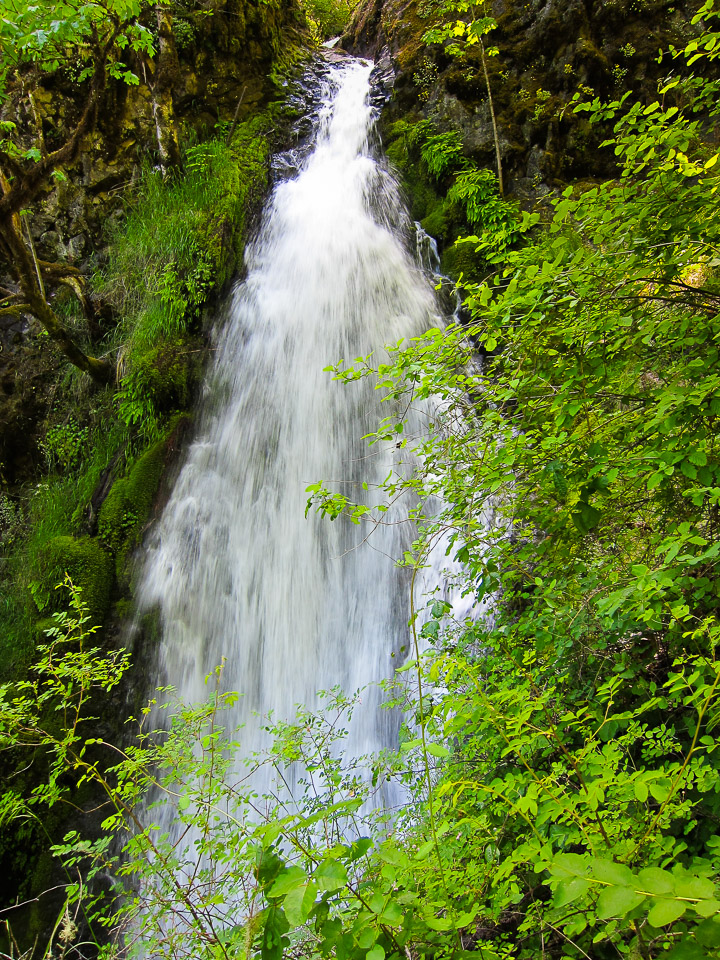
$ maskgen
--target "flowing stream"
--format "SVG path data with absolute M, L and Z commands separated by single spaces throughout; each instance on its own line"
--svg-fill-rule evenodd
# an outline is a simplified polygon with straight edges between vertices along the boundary
M 241 692 L 232 721 L 245 726 L 242 751 L 249 753 L 263 745 L 257 714 L 291 718 L 295 703 L 315 707 L 319 690 L 339 685 L 348 692 L 365 688 L 344 749 L 355 757 L 394 743 L 398 719 L 379 709 L 379 692 L 371 685 L 393 673 L 392 655 L 408 644 L 409 589 L 407 573 L 393 564 L 413 537 L 401 505 L 366 541 L 367 527 L 305 513 L 308 485 L 319 480 L 335 482 L 354 500 L 366 499 L 389 472 L 412 469 L 408 453 L 392 444 L 369 447 L 362 438 L 388 413 L 369 377 L 344 386 L 322 371 L 329 364 L 359 357 L 440 323 L 433 283 L 413 251 L 414 235 L 395 181 L 373 146 L 374 109 L 369 98 L 372 63 L 349 59 L 325 68 L 312 144 L 300 161 L 293 152 L 284 156 L 284 172 L 267 203 L 259 235 L 248 253 L 248 277 L 236 287 L 216 335 L 214 364 L 208 376 L 196 436 L 148 549 L 140 593 L 140 609 L 160 608 L 162 625 L 157 682 L 173 684 L 186 703 L 206 698 L 205 677 L 225 658 L 223 686 Z

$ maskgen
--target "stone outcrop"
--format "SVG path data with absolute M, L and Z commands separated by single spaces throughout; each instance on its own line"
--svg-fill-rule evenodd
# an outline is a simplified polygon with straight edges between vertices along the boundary
M 670 71 L 672 60 L 668 54 L 658 63 L 658 50 L 688 42 L 698 29 L 689 22 L 699 2 L 651 0 L 488 0 L 484 10 L 498 22 L 486 42 L 498 48 L 498 55 L 486 59 L 498 125 L 503 165 L 510 191 L 521 196 L 535 195 L 571 180 L 612 174 L 612 154 L 597 152 L 601 134 L 566 107 L 574 94 L 611 99 L 630 89 L 637 97 L 655 97 L 658 80 Z M 468 47 L 461 58 L 453 58 L 445 45 L 426 45 L 422 34 L 433 25 L 433 0 L 363 0 L 342 40 L 344 48 L 364 56 L 391 58 L 396 74 L 393 98 L 386 114 L 386 128 L 397 118 L 410 116 L 432 120 L 439 131 L 455 130 L 461 133 L 466 154 L 482 165 L 493 167 L 495 146 L 479 47 Z
M 122 222 L 144 164 L 157 162 L 158 146 L 153 101 L 156 64 L 138 57 L 128 63 L 138 78 L 137 86 L 111 81 L 104 94 L 96 129 L 84 139 L 77 161 L 61 171 L 63 177 L 50 181 L 24 221 L 40 260 L 72 263 L 88 278 L 103 264 L 107 239 L 114 226 Z M 303 37 L 304 23 L 300 7 L 292 0 L 258 4 L 237 0 L 215 0 L 211 10 L 199 9 L 175 17 L 173 27 L 179 62 L 172 78 L 172 107 L 182 141 L 191 143 L 243 119 L 276 94 L 270 75 L 280 50 Z M 41 460 L 35 434 L 51 403 L 58 361 L 38 325 L 30 316 L 0 318 L 0 479 L 11 487 L 31 477 Z M 13 119 L 32 145 L 37 116 L 41 118 L 44 138 L 51 147 L 77 118 L 85 93 L 68 72 L 60 71 L 44 77 L 30 104 L 20 85 L 10 92 L 0 111 L 0 119 Z M 89 334 L 99 336 L 102 325 L 112 319 L 102 303 L 95 303 Z M 0 285 L 11 291 L 16 289 L 11 269 L 0 260 Z M 53 297 L 53 307 L 70 291 L 61 287 Z M 152 28 L 156 19 L 153 13 L 147 23 Z

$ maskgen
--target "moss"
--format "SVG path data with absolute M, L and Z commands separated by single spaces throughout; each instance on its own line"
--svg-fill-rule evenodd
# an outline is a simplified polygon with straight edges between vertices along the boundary
M 56 621 L 51 617 L 45 617 L 35 622 L 33 626 L 34 638 L 36 643 L 47 642 L 46 631 L 53 627 L 57 626 Z
M 437 204 L 428 215 L 420 221 L 423 229 L 429 234 L 439 241 L 445 242 L 449 240 L 453 234 L 453 228 L 455 220 L 452 207 L 450 203 L 444 201 Z
M 189 404 L 200 374 L 200 345 L 196 339 L 179 337 L 158 344 L 133 356 L 132 362 L 134 386 L 152 405 L 155 415 L 159 417 L 172 411 L 186 408 Z
M 414 220 L 422 221 L 433 215 L 441 218 L 445 215 L 439 212 L 443 199 L 429 178 L 420 160 L 420 146 L 428 129 L 427 123 L 423 121 L 419 122 L 411 119 L 401 119 L 394 122 L 386 132 L 387 141 L 386 155 L 398 172 L 409 201 L 411 215 Z M 438 236 L 433 229 L 425 228 L 434 236 Z M 439 226 L 439 220 L 435 220 L 435 226 Z
M 100 510 L 98 520 L 98 531 L 102 541 L 115 557 L 118 579 L 123 581 L 127 557 L 131 549 L 139 542 L 142 531 L 148 519 L 154 497 L 164 470 L 167 442 L 165 438 L 151 446 L 135 463 L 126 476 L 116 480 Z
M 400 170 L 404 170 L 407 166 L 409 162 L 408 148 L 404 138 L 399 138 L 389 144 L 386 150 L 386 157 Z
M 475 252 L 475 243 L 453 243 L 444 250 L 441 257 L 441 272 L 456 281 L 462 275 L 464 279 L 473 282 L 477 282 L 483 279 L 487 272 L 487 262 Z
M 223 194 L 202 234 L 217 268 L 218 283 L 222 287 L 242 265 L 250 220 L 265 193 L 268 183 L 270 148 L 268 137 L 271 121 L 269 114 L 262 114 L 237 125 L 230 144 L 231 162 L 227 164 Z
M 41 580 L 34 582 L 36 598 L 40 598 L 44 614 L 62 608 L 65 597 L 53 588 L 68 574 L 75 585 L 82 590 L 82 596 L 87 605 L 92 622 L 98 624 L 103 622 L 108 609 L 113 582 L 113 569 L 112 558 L 96 538 L 88 537 L 57 536 L 49 541 L 41 554 L 39 574 Z M 41 620 L 36 629 L 40 629 Z

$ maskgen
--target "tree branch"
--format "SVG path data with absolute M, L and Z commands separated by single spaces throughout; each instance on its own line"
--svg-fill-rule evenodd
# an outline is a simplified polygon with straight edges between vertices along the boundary
M 28 303 L 19 303 L 4 308 L 0 308 L 0 317 L 9 316 L 19 316 L 28 313 L 32 313 L 32 309 Z
M 0 220 L 5 220 L 17 213 L 35 197 L 53 170 L 60 166 L 71 162 L 76 158 L 82 138 L 93 129 L 96 122 L 99 99 L 106 85 L 107 71 L 107 60 L 121 29 L 120 23 L 116 23 L 105 44 L 101 46 L 87 101 L 82 115 L 70 137 L 62 146 L 23 169 L 12 186 L 0 199 Z

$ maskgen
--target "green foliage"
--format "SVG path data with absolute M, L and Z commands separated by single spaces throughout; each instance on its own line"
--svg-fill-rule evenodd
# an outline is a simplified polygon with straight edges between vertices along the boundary
M 212 139 L 187 150 L 185 175 L 168 182 L 156 171 L 146 170 L 132 211 L 111 238 L 108 267 L 96 280 L 97 289 L 125 318 L 116 335 L 124 339 L 118 407 L 122 421 L 152 441 L 157 439 L 169 414 L 187 404 L 198 373 L 196 346 L 191 336 L 211 292 L 220 289 L 242 263 L 247 217 L 264 190 L 267 180 L 269 115 L 261 115 L 238 125 L 230 143 Z
M 499 195 L 497 176 L 490 170 L 468 166 L 457 175 L 447 194 L 447 201 L 462 209 L 464 218 L 473 227 L 483 229 L 482 239 L 475 237 L 460 237 L 458 243 L 474 245 L 476 252 L 490 251 L 495 254 L 501 254 L 510 247 L 537 222 L 537 218 L 521 214 L 517 204 L 505 200 Z
M 16 504 L 6 494 L 0 494 L 0 542 L 4 548 L 9 548 L 18 535 L 18 531 L 20 520 L 18 509 Z
M 30 62 L 43 70 L 52 72 L 78 58 L 78 79 L 82 82 L 91 72 L 92 56 L 96 49 L 108 42 L 115 55 L 108 64 L 110 75 L 132 83 L 138 82 L 121 58 L 122 52 L 129 49 L 152 55 L 153 49 L 151 32 L 137 21 L 139 16 L 148 5 L 141 0 L 110 0 L 103 4 L 91 4 L 78 0 L 68 0 L 50 5 L 29 3 L 24 0 L 4 0 L 4 14 L 0 19 L 0 61 L 2 65 L 1 80 L 5 80 L 8 70 Z
M 41 445 L 50 473 L 27 494 L 27 503 L 14 512 L 17 522 L 7 526 L 0 609 L 0 677 L 22 672 L 33 651 L 37 610 L 29 600 L 28 585 L 36 582 L 39 598 L 54 595 L 44 575 L 48 544 L 58 537 L 75 537 L 94 519 L 91 500 L 106 472 L 128 452 L 137 452 L 165 436 L 173 416 L 190 404 L 200 372 L 204 344 L 196 331 L 209 297 L 221 288 L 241 264 L 248 219 L 267 182 L 268 133 L 271 112 L 237 125 L 231 142 L 211 141 L 187 149 L 186 174 L 165 182 L 157 172 L 146 169 L 125 222 L 112 227 L 106 268 L 94 278 L 95 292 L 121 318 L 106 349 L 119 351 L 120 389 L 113 395 L 78 396 L 79 388 L 67 388 L 72 412 L 63 411 L 60 423 L 54 410 Z M 147 506 L 133 485 L 131 502 L 109 536 L 123 578 L 127 553 L 147 517 Z M 128 537 L 123 546 L 114 539 L 121 528 Z
M 88 428 L 79 426 L 72 418 L 65 423 L 50 427 L 47 431 L 42 446 L 49 468 L 63 471 L 75 467 L 79 462 L 88 440 Z
M 437 179 L 450 172 L 459 165 L 462 157 L 462 140 L 460 134 L 455 131 L 448 132 L 427 137 L 422 144 L 421 151 L 422 160 L 427 170 L 432 177 Z
M 497 22 L 493 17 L 486 14 L 486 0 L 444 0 L 427 11 L 434 23 L 423 35 L 423 41 L 430 45 L 442 45 L 445 52 L 461 60 L 465 58 L 469 48 L 479 45 L 486 56 L 492 56 L 498 53 L 496 48 L 484 48 L 484 37 L 497 27 Z
M 427 101 L 430 97 L 432 90 L 438 79 L 439 75 L 437 66 L 430 58 L 424 57 L 417 68 L 413 73 L 413 81 L 418 88 L 418 96 L 421 101 Z
M 520 211 L 517 204 L 505 200 L 500 196 L 497 176 L 490 170 L 477 167 L 463 152 L 462 139 L 457 132 L 438 134 L 430 121 L 411 122 L 401 120 L 394 123 L 389 132 L 388 158 L 399 168 L 411 194 L 413 215 L 427 232 L 447 245 L 442 266 L 453 276 L 474 277 L 480 265 L 486 274 L 485 251 L 498 254 L 512 246 L 537 223 L 537 217 Z M 468 228 L 482 231 L 481 237 L 463 235 Z M 441 183 L 447 183 L 445 196 L 441 196 Z
M 65 799 L 84 782 L 98 786 L 110 799 L 102 837 L 91 843 L 72 833 L 55 849 L 71 876 L 81 868 L 86 882 L 113 869 L 118 894 L 124 885 L 128 894 L 109 909 L 107 895 L 89 896 L 84 883 L 70 884 L 67 891 L 70 906 L 80 901 L 96 936 L 105 925 L 129 937 L 127 948 L 140 939 L 143 951 L 199 958 L 229 956 L 228 950 L 278 959 L 288 944 L 287 932 L 321 941 L 323 954 L 337 947 L 346 956 L 359 959 L 393 942 L 403 914 L 388 899 L 367 904 L 361 882 L 370 840 L 343 841 L 341 829 L 353 822 L 359 828 L 362 786 L 355 772 L 345 770 L 335 757 L 354 703 L 336 691 L 328 694 L 322 717 L 300 712 L 294 722 L 267 729 L 275 735 L 272 748 L 252 765 L 276 770 L 277 784 L 261 799 L 268 813 L 257 815 L 258 796 L 244 774 L 236 781 L 229 775 L 238 745 L 223 727 L 223 711 L 237 696 L 218 692 L 221 671 L 217 670 L 208 703 L 194 707 L 175 707 L 168 730 L 149 730 L 150 703 L 136 722 L 135 740 L 124 752 L 98 738 L 88 712 L 93 696 L 111 691 L 128 667 L 127 654 L 88 649 L 88 614 L 76 588 L 71 588 L 73 616 L 58 615 L 30 680 L 0 687 L 0 749 L 12 748 L 20 765 L 28 752 L 41 747 L 50 758 L 48 777 L 24 798 L 8 786 L 0 799 L 0 818 L 7 824 L 24 817 L 36 817 Z M 175 843 L 138 816 L 149 790 L 156 805 L 172 801 L 184 830 L 197 832 L 198 846 Z M 313 771 L 311 780 L 302 781 L 294 812 L 281 785 L 297 762 Z M 362 932 L 353 931 L 347 912 L 348 898 L 363 909 Z M 125 843 L 122 858 L 111 849 L 113 835 Z M 59 728 L 51 719 L 58 715 L 67 719 Z
M 376 371 L 368 361 L 336 374 L 343 381 L 371 375 L 400 410 L 433 400 L 432 420 L 424 437 L 389 415 L 370 440 L 415 451 L 417 472 L 387 477 L 387 498 L 409 495 L 422 533 L 404 559 L 411 571 L 413 653 L 390 692 L 407 716 L 399 755 L 374 758 L 370 783 L 343 757 L 342 740 L 354 702 L 334 690 L 320 716 L 300 710 L 293 723 L 267 724 L 271 745 L 237 776 L 231 772 L 241 733 L 224 729 L 223 709 L 236 695 L 221 693 L 220 670 L 205 705 L 173 705 L 168 729 L 151 732 L 154 703 L 136 721 L 136 738 L 121 754 L 79 722 L 91 684 L 109 689 L 124 665 L 118 655 L 86 657 L 82 621 L 67 657 L 47 646 L 30 687 L 0 687 L 0 745 L 45 750 L 53 759 L 51 776 L 27 798 L 4 789 L 0 809 L 7 820 L 60 801 L 71 777 L 100 785 L 113 804 L 101 839 L 91 843 L 73 834 L 55 849 L 69 870 L 114 876 L 127 895 L 108 917 L 106 896 L 85 902 L 89 917 L 140 940 L 145 955 L 277 960 L 286 953 L 352 960 L 394 960 L 421 955 L 498 960 L 574 957 L 688 960 L 717 956 L 720 937 L 720 804 L 718 611 L 720 457 L 715 440 L 720 409 L 720 281 L 717 150 L 704 139 L 705 119 L 719 108 L 715 80 L 690 75 L 688 66 L 657 104 L 599 103 L 583 106 L 593 121 L 613 119 L 619 180 L 552 199 L 541 231 L 538 218 L 523 217 L 524 245 L 500 249 L 484 236 L 472 241 L 498 272 L 485 283 L 466 284 L 469 326 L 435 330 L 397 347 Z M 461 565 L 464 593 L 492 605 L 492 615 L 457 623 L 449 601 L 417 596 L 418 572 L 440 539 Z M 388 506 L 359 506 L 317 482 L 308 502 L 339 522 L 385 522 Z M 389 779 L 404 783 L 409 803 L 393 818 L 366 815 L 367 798 Z M 175 804 L 177 831 L 170 836 L 137 814 L 149 802 Z M 685 60 L 717 57 L 709 31 L 687 48 Z M 251 784 L 251 770 L 273 771 L 275 780 L 264 793 Z M 46 722 L 48 705 L 72 720 L 60 730 Z M 481 218 L 487 179 L 478 175 L 475 198 Z M 297 795 L 287 794 L 292 771 L 300 771 Z M 68 890 L 73 903 L 87 893 L 80 883 Z M 113 836 L 124 839 L 123 858 L 114 856 Z
M 317 43 L 321 43 L 329 38 L 340 35 L 348 24 L 358 0 L 303 0 L 302 4 L 314 39 Z
M 125 565 L 129 551 L 137 545 L 150 513 L 152 504 L 165 467 L 167 452 L 167 436 L 148 448 L 131 467 L 125 476 L 116 480 L 102 506 L 98 518 L 98 531 L 101 541 L 116 558 L 118 578 L 124 581 Z M 174 423 L 169 432 L 178 424 Z
M 42 574 L 49 543 L 58 537 L 71 537 L 80 533 L 87 516 L 88 506 L 102 476 L 110 466 L 118 450 L 127 439 L 124 427 L 108 415 L 109 397 L 100 397 L 98 409 L 76 409 L 77 419 L 73 422 L 94 422 L 92 427 L 77 427 L 81 442 L 78 458 L 74 456 L 75 443 L 71 441 L 60 449 L 73 453 L 72 463 L 68 462 L 56 472 L 50 474 L 26 493 L 24 498 L 13 506 L 14 523 L 4 544 L 0 614 L 0 677 L 7 678 L 23 670 L 32 654 L 34 643 L 34 623 L 39 613 L 29 594 L 29 584 L 37 582 L 43 596 L 52 597 L 55 580 L 46 583 Z M 71 427 L 70 436 L 75 437 L 75 429 Z M 58 436 L 64 436 L 61 424 Z
M 417 570 L 441 535 L 464 568 L 464 588 L 479 600 L 495 599 L 492 620 L 454 624 L 444 603 L 430 599 L 430 615 L 420 632 L 430 652 L 416 651 L 420 734 L 409 728 L 404 749 L 426 773 L 427 816 L 418 829 L 412 882 L 419 904 L 434 904 L 452 930 L 455 910 L 474 914 L 486 957 L 578 956 L 706 957 L 717 956 L 720 867 L 714 825 L 718 810 L 718 671 L 717 509 L 720 474 L 715 423 L 720 411 L 717 150 L 703 139 L 707 116 L 717 114 L 717 82 L 685 74 L 666 82 L 664 103 L 581 105 L 594 121 L 615 121 L 612 146 L 622 170 L 618 181 L 552 200 L 543 232 L 528 233 L 539 220 L 525 216 L 525 246 L 495 250 L 486 237 L 468 239 L 498 270 L 492 280 L 465 286 L 471 322 L 403 343 L 376 372 L 369 363 L 337 374 L 348 381 L 378 373 L 378 386 L 403 409 L 426 398 L 442 401 L 426 437 L 410 441 L 389 416 L 372 441 L 412 446 L 422 465 L 412 479 L 392 475 L 385 486 L 389 499 L 411 492 L 425 533 L 405 560 Z M 324 488 L 310 488 L 311 504 L 357 523 L 383 521 Z M 704 36 L 684 52 L 716 59 L 715 44 Z M 435 496 L 443 503 L 439 516 L 428 518 L 424 505 Z M 481 370 L 472 360 L 477 342 L 487 351 Z M 439 777 L 431 765 L 451 749 Z
M 87 607 L 88 618 L 95 624 L 101 624 L 107 611 L 113 579 L 112 559 L 95 538 L 86 537 L 57 536 L 48 542 L 41 556 L 37 572 L 38 578 L 30 583 L 30 591 L 37 610 L 46 616 L 57 607 L 60 600 L 54 588 L 56 584 L 69 577 L 83 593 Z

